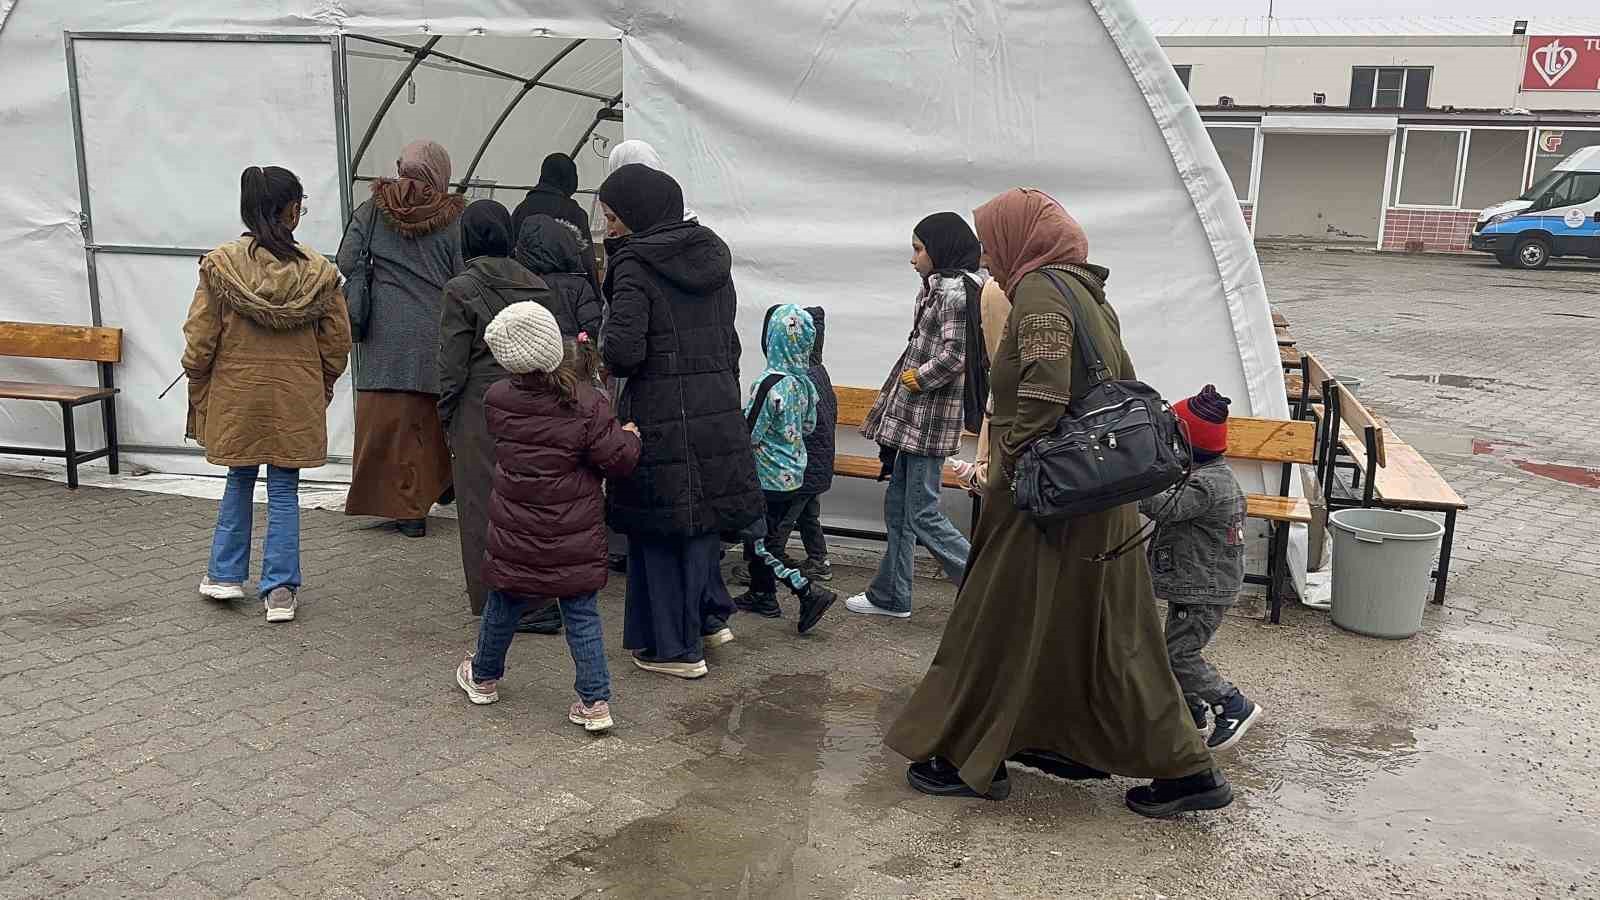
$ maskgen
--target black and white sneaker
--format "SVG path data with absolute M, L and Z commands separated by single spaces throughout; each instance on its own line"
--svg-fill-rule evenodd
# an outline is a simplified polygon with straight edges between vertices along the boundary
M 765 593 L 758 593 L 753 590 L 734 598 L 735 607 L 742 612 L 751 613 L 768 618 L 779 618 L 782 614 L 781 609 L 775 594 Z
M 1186 701 L 1197 730 L 1204 735 L 1208 730 L 1210 725 L 1208 715 L 1210 710 L 1207 704 L 1190 700 Z
M 1214 707 L 1214 728 L 1206 744 L 1214 752 L 1230 749 L 1238 743 L 1262 713 L 1262 707 L 1254 703 L 1235 690 L 1229 697 Z

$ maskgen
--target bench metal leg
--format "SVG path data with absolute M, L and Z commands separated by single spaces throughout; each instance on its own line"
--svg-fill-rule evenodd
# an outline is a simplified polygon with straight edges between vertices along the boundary
M 1280 624 L 1285 575 L 1287 570 L 1287 553 L 1289 533 L 1289 523 L 1275 523 L 1269 545 L 1268 574 L 1268 590 L 1269 620 L 1271 624 Z
M 1445 527 L 1441 546 L 1438 569 L 1435 573 L 1435 594 L 1433 600 L 1434 604 L 1443 604 L 1445 599 L 1457 512 L 1453 509 L 1446 512 Z
M 119 450 L 117 432 L 115 405 L 115 396 L 102 400 L 102 407 L 105 435 L 108 451 L 108 466 L 110 474 L 115 475 L 119 473 Z
M 77 455 L 74 416 L 74 407 L 66 403 L 61 403 L 64 433 L 65 455 L 67 470 L 67 483 L 69 490 L 75 490 L 78 486 Z

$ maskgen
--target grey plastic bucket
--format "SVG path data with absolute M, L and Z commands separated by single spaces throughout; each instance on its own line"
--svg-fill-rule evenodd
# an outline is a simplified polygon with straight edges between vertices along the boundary
M 1334 380 L 1347 389 L 1352 394 L 1357 394 L 1364 382 L 1362 378 L 1354 376 L 1335 376 Z
M 1404 639 L 1420 631 L 1433 565 L 1444 529 L 1441 524 L 1425 516 L 1381 509 L 1346 509 L 1329 515 L 1329 529 L 1333 535 L 1332 620 L 1337 626 L 1359 634 L 1388 639 Z

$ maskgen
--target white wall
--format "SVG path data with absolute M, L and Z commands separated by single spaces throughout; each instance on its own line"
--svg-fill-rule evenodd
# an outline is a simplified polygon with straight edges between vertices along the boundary
M 1314 92 L 1326 93 L 1328 106 L 1347 106 L 1354 66 L 1422 66 L 1434 68 L 1429 94 L 1429 106 L 1498 109 L 1516 105 L 1531 109 L 1600 110 L 1600 92 L 1519 92 L 1525 49 L 1508 36 L 1503 43 L 1424 44 L 1408 45 L 1387 43 L 1370 45 L 1293 43 L 1277 38 L 1271 47 L 1238 43 L 1202 45 L 1189 38 L 1172 40 L 1164 47 L 1174 65 L 1191 65 L 1190 92 L 1198 106 L 1216 105 L 1218 96 L 1230 95 L 1238 106 L 1311 106 Z M 1481 43 L 1483 37 L 1462 39 Z
M 1263 140 L 1261 183 L 1256 213 L 1257 238 L 1291 238 L 1376 244 L 1389 140 L 1386 135 L 1266 134 Z

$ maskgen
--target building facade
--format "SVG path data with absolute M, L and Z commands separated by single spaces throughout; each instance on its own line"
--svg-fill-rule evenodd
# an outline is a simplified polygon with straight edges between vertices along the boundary
M 1480 209 L 1518 196 L 1577 148 L 1600 145 L 1600 19 L 1422 18 L 1396 19 L 1181 19 L 1154 19 L 1152 26 L 1199 108 L 1257 239 L 1345 242 L 1393 250 L 1465 251 Z

